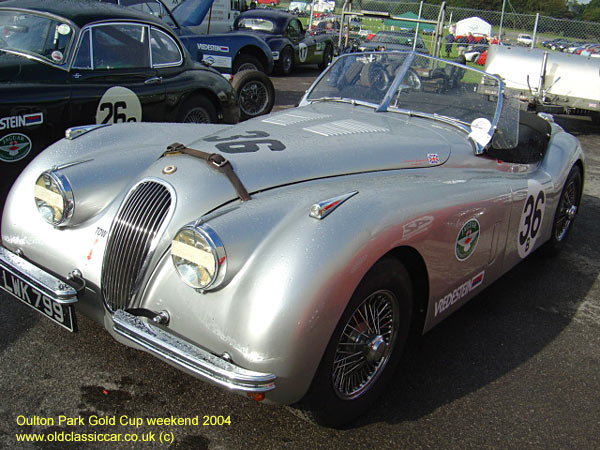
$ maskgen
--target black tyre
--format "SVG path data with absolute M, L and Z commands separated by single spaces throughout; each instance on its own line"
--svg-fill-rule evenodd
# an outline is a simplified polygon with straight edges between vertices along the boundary
M 283 49 L 281 53 L 276 67 L 278 72 L 284 75 L 288 75 L 292 72 L 294 64 L 294 53 L 292 48 L 288 46 Z
M 194 96 L 185 101 L 180 108 L 178 116 L 178 122 L 187 123 L 217 123 L 217 112 L 215 107 L 212 102 L 205 97 L 201 96 Z
M 334 52 L 333 47 L 329 44 L 327 44 L 323 54 L 323 58 L 321 62 L 318 66 L 320 70 L 324 70 L 331 62 L 333 58 L 334 54 Z
M 552 233 L 550 239 L 542 248 L 545 255 L 550 256 L 556 255 L 562 248 L 567 239 L 579 208 L 582 190 L 582 176 L 580 167 L 576 165 L 571 170 L 565 181 L 553 220 Z
M 409 331 L 412 311 L 412 286 L 408 273 L 401 263 L 391 258 L 384 258 L 374 265 L 357 287 L 331 338 L 307 395 L 295 406 L 297 415 L 322 425 L 336 427 L 343 425 L 357 418 L 377 399 L 389 381 L 402 355 Z
M 256 70 L 262 72 L 266 71 L 263 65 L 255 56 L 248 54 L 239 54 L 235 59 L 232 69 L 234 74 L 242 71 L 251 70 Z
M 269 113 L 273 108 L 275 97 L 275 92 L 273 84 L 269 77 L 262 72 L 256 71 L 250 71 L 246 70 L 239 73 L 234 76 L 232 83 L 233 88 L 235 89 L 241 114 L 241 120 L 247 120 L 247 119 Z

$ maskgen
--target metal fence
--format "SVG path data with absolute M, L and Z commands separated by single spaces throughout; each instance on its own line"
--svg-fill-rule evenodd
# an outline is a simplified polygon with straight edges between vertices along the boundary
M 535 38 L 534 45 L 540 45 L 542 41 L 555 38 L 563 38 L 575 41 L 600 42 L 600 23 L 580 21 L 568 19 L 560 19 L 534 14 L 519 14 L 511 12 L 492 11 L 446 6 L 445 25 L 470 17 L 479 17 L 492 25 L 492 33 L 497 35 L 507 42 L 515 42 L 519 34 L 527 34 Z M 422 5 L 421 18 L 431 20 L 436 20 L 440 9 L 440 5 L 429 4 L 417 2 L 405 2 L 390 0 L 383 1 L 379 0 L 353 0 L 353 10 L 363 10 L 387 12 L 396 16 L 408 13 L 419 14 Z

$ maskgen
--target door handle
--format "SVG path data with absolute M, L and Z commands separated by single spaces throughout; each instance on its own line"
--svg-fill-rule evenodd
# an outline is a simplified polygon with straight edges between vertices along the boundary
M 158 84 L 162 83 L 162 77 L 153 77 L 146 79 L 144 82 L 145 85 Z

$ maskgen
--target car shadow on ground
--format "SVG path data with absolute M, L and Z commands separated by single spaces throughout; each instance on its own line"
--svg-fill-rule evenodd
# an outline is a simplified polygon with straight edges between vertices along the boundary
M 3 317 L 3 322 L 0 328 L 0 353 L 2 352 L 14 342 L 19 340 L 21 335 L 25 334 L 28 330 L 37 325 L 43 319 L 40 314 L 34 311 L 26 305 L 5 292 L 0 291 L 0 316 Z
M 555 122 L 561 126 L 566 131 L 578 137 L 583 135 L 588 136 L 595 136 L 600 135 L 600 122 L 594 121 L 589 117 L 579 116 L 558 115 L 554 116 Z
M 555 340 L 573 320 L 598 320 L 581 314 L 582 304 L 600 274 L 600 249 L 588 237 L 594 233 L 600 218 L 600 199 L 584 194 L 581 213 L 577 220 L 565 248 L 556 257 L 548 257 L 536 252 L 515 267 L 441 324 L 413 343 L 386 394 L 367 415 L 357 421 L 351 428 L 379 422 L 396 423 L 416 420 L 431 413 L 438 408 L 492 383 L 522 365 Z

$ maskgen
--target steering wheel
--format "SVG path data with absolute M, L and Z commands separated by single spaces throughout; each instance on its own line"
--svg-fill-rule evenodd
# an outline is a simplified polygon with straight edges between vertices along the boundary
M 422 85 L 421 80 L 415 71 L 409 69 L 405 75 L 399 87 L 399 92 L 404 89 L 407 89 L 417 91 L 422 91 Z
M 369 84 L 371 88 L 379 92 L 385 92 L 389 88 L 390 82 L 390 76 L 382 65 L 377 63 L 369 65 L 368 74 L 368 78 Z

